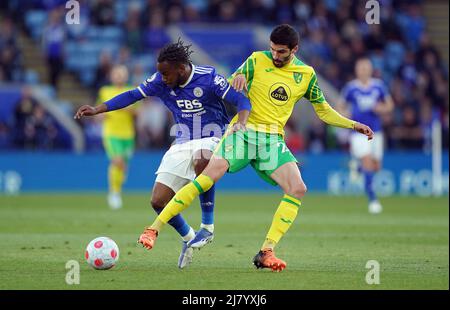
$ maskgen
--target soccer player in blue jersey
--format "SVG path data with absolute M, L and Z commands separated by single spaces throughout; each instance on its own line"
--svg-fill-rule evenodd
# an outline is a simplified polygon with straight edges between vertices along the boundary
M 78 110 L 74 118 L 89 116 L 124 108 L 148 96 L 158 96 L 172 113 L 176 123 L 176 130 L 172 129 L 171 133 L 177 132 L 175 142 L 165 154 L 157 171 L 157 175 L 152 194 L 151 204 L 155 211 L 159 214 L 179 189 L 193 180 L 205 168 L 229 121 L 224 104 L 224 100 L 237 106 L 239 120 L 230 130 L 235 131 L 244 129 L 251 107 L 250 101 L 243 95 L 234 90 L 223 76 L 217 74 L 214 68 L 209 66 L 195 66 L 190 59 L 190 45 L 185 45 L 180 41 L 166 46 L 159 53 L 157 65 L 158 71 L 136 88 L 121 94 L 95 107 L 85 105 Z M 214 187 L 200 195 L 200 200 L 202 211 L 202 221 L 200 230 L 194 231 L 180 214 L 172 218 L 168 224 L 174 227 L 183 239 L 182 248 L 178 263 L 179 268 L 187 267 L 192 260 L 193 248 L 200 248 L 213 240 L 213 233 Z
M 382 126 L 380 116 L 393 111 L 393 101 L 387 90 L 385 84 L 379 79 L 372 78 L 373 69 L 370 59 L 366 58 L 361 58 L 356 61 L 355 69 L 356 79 L 348 83 L 343 89 L 339 105 L 344 114 L 349 114 L 353 120 L 366 124 L 374 131 L 374 137 L 370 142 L 359 134 L 352 133 L 350 137 L 350 151 L 353 158 L 351 166 L 353 176 L 357 170 L 362 173 L 364 177 L 364 186 L 369 202 L 368 208 L 370 213 L 375 214 L 382 212 L 382 206 L 376 196 L 373 186 L 373 180 L 375 173 L 381 169 L 383 153 L 383 139 Z

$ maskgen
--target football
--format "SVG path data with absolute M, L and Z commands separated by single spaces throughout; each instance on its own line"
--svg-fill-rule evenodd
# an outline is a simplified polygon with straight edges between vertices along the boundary
M 85 256 L 87 263 L 91 266 L 96 269 L 102 270 L 106 270 L 114 267 L 117 262 L 119 258 L 119 249 L 117 245 L 111 238 L 105 237 L 99 237 L 92 240 L 88 245 L 85 252 Z

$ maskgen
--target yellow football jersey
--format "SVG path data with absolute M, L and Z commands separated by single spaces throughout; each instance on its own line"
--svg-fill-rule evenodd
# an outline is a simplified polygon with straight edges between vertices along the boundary
M 292 113 L 295 104 L 303 97 L 307 98 L 312 104 L 327 103 L 321 90 L 318 85 L 315 72 L 313 68 L 305 64 L 294 56 L 290 63 L 280 68 L 274 66 L 272 59 L 272 55 L 270 51 L 259 51 L 253 53 L 235 72 L 232 77 L 239 73 L 244 74 L 246 78 L 248 87 L 248 97 L 252 105 L 252 109 L 248 120 L 247 127 L 255 130 L 260 131 L 284 134 L 284 127 Z M 233 119 L 231 123 L 235 123 L 237 119 L 237 114 Z
M 135 137 L 134 120 L 133 109 L 135 108 L 134 105 L 126 108 L 104 113 L 103 132 L 103 137 L 114 137 L 122 139 L 131 139 Z M 98 97 L 98 103 L 102 103 L 126 91 L 133 89 L 133 87 L 129 86 L 121 87 L 111 86 L 104 86 L 99 90 Z

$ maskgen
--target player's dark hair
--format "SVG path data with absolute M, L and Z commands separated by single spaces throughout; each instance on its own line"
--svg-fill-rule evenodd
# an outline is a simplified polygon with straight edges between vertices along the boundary
M 289 49 L 292 49 L 299 44 L 299 35 L 297 31 L 291 26 L 287 24 L 283 24 L 276 26 L 273 30 L 270 36 L 270 40 L 275 44 L 280 45 L 285 45 L 289 47 Z
M 190 50 L 191 45 L 185 45 L 183 41 L 179 38 L 177 42 L 169 44 L 163 47 L 159 53 L 157 61 L 160 63 L 166 61 L 166 62 L 177 63 L 188 64 L 191 62 L 190 55 L 194 52 Z
M 371 60 L 369 56 L 367 55 L 363 55 L 359 57 L 358 57 L 355 62 L 356 63 L 362 61 L 367 61 L 371 62 Z

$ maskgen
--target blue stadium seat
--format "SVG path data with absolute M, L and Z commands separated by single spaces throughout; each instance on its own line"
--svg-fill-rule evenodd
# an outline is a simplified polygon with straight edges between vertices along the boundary
M 56 98 L 56 91 L 54 87 L 50 85 L 40 85 L 39 88 L 45 95 L 51 98 Z
M 254 34 L 253 30 L 243 29 L 215 28 L 208 29 L 196 27 L 195 26 L 191 27 L 188 26 L 183 28 L 183 32 L 202 48 L 206 51 L 215 51 L 209 54 L 217 61 L 219 61 L 230 68 L 236 68 L 240 66 L 245 59 L 243 56 L 248 57 L 252 51 L 256 49 Z
M 95 40 L 99 37 L 99 33 L 100 33 L 99 27 L 91 26 L 87 29 L 86 36 L 86 38 L 89 40 Z
M 150 53 L 148 53 L 144 54 L 136 55 L 133 60 L 133 66 L 137 64 L 140 64 L 143 68 L 146 73 L 151 73 L 156 70 L 155 69 L 155 64 L 156 58 L 154 54 Z
M 405 49 L 402 43 L 398 41 L 391 41 L 389 42 L 388 42 L 385 48 L 386 62 L 386 68 L 389 72 L 393 73 L 397 72 L 398 68 L 402 65 L 404 57 L 405 51 Z
M 92 70 L 84 70 L 80 72 L 80 79 L 83 84 L 87 86 L 92 86 L 95 80 L 95 72 Z
M 33 70 L 29 69 L 25 71 L 24 77 L 24 81 L 26 84 L 35 85 L 39 83 L 39 76 L 37 72 Z
M 74 54 L 77 54 L 78 52 L 79 47 L 79 43 L 71 40 L 72 41 L 67 41 L 65 44 L 65 52 L 68 56 L 69 57 Z
M 40 38 L 42 34 L 47 18 L 47 12 L 42 10 L 32 10 L 28 12 L 27 11 L 25 18 L 25 23 L 27 27 L 30 31 L 33 38 L 34 39 L 36 40 Z
M 101 29 L 99 33 L 99 39 L 105 41 L 119 42 L 122 41 L 123 37 L 123 31 L 120 27 L 116 26 L 110 26 L 106 27 L 100 28 Z

